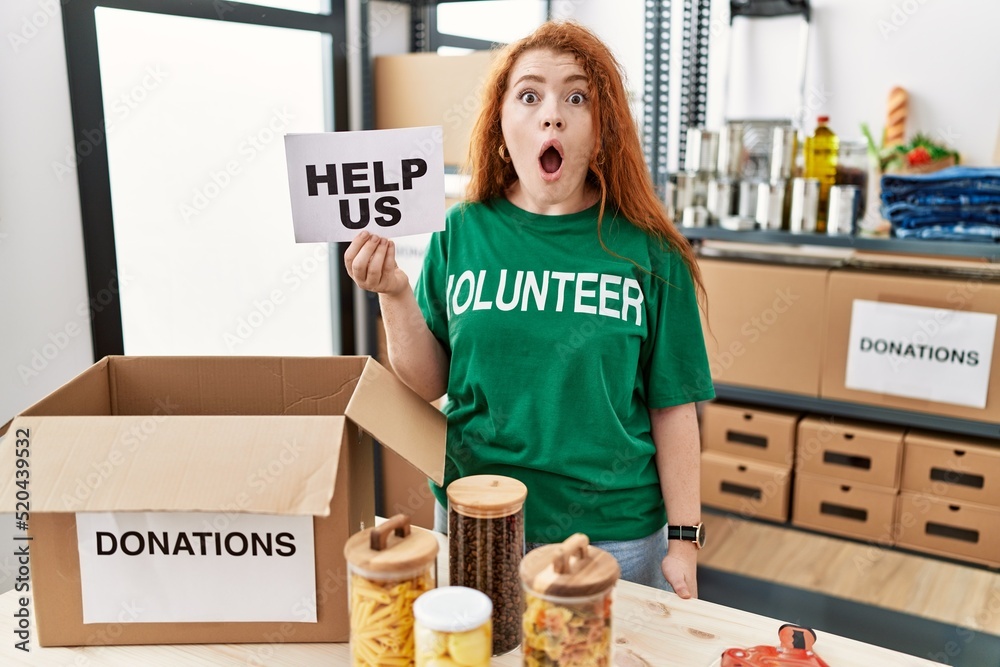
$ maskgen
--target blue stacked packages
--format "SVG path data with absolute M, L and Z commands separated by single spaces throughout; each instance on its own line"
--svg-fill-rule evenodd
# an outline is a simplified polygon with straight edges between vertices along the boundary
M 891 222 L 895 237 L 904 238 L 990 242 L 1000 242 L 1000 168 L 951 167 L 934 173 L 921 175 L 884 175 L 881 182 L 882 216 Z

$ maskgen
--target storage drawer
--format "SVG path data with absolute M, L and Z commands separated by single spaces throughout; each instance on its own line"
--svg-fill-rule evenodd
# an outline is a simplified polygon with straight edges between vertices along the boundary
M 891 545 L 895 538 L 894 523 L 897 490 L 880 487 L 875 487 L 846 480 L 818 476 L 799 472 L 796 476 L 792 521 L 796 525 L 822 531 L 876 542 L 881 545 Z
M 900 497 L 898 519 L 898 545 L 939 555 L 968 560 L 996 567 L 1000 566 L 1000 508 L 984 506 L 904 491 Z
M 791 471 L 789 467 L 774 466 L 756 460 L 739 458 L 711 452 L 702 452 L 702 502 L 707 505 L 738 513 L 747 518 L 763 518 L 782 522 L 787 521 Z
M 904 430 L 830 418 L 809 417 L 800 422 L 798 430 L 796 464 L 796 471 L 888 488 L 898 489 L 902 456 Z
M 704 450 L 731 455 L 736 457 L 754 459 L 784 467 L 790 467 L 794 457 L 796 427 L 798 419 L 797 413 L 761 409 L 717 402 L 712 402 L 705 405 L 702 417 L 702 440 Z
M 909 432 L 905 438 L 902 481 L 901 485 L 903 490 L 928 494 L 993 506 L 1000 506 L 1000 444 L 989 446 L 988 441 L 956 436 L 917 432 Z

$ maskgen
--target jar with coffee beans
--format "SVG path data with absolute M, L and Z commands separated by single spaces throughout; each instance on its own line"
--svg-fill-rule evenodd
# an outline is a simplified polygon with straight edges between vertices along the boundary
M 415 654 L 413 605 L 416 598 L 436 585 L 438 541 L 431 532 L 420 529 L 411 530 L 409 516 L 397 514 L 378 526 L 360 531 L 346 541 L 344 552 L 348 565 L 348 584 L 351 664 L 355 667 L 379 667 L 392 664 L 414 665 Z
M 526 554 L 519 568 L 525 594 L 522 651 L 525 665 L 557 665 L 561 667 L 610 667 L 612 663 L 612 628 L 611 613 L 613 588 L 620 576 L 620 568 L 615 558 L 603 550 L 590 545 L 586 535 L 577 532 L 562 543 L 539 547 Z
M 449 572 L 451 585 L 470 587 L 485 593 L 493 604 L 493 655 L 500 655 L 516 649 L 521 639 L 521 613 L 523 602 L 518 568 L 524 553 L 524 504 L 527 494 L 527 487 L 518 480 L 500 475 L 476 475 L 455 480 L 447 488 L 449 507 Z

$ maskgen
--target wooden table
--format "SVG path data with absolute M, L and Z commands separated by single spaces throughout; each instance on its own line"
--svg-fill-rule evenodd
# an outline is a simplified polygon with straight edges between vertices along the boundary
M 708 667 L 714 664 L 724 648 L 776 644 L 779 621 L 699 600 L 683 600 L 672 594 L 626 582 L 617 584 L 614 606 L 615 665 L 622 667 Z M 330 665 L 349 665 L 348 644 L 169 645 L 62 648 L 39 648 L 32 642 L 30 654 L 14 649 L 13 616 L 17 595 L 12 591 L 0 596 L 0 664 L 7 666 L 19 665 L 73 667 L 168 667 L 222 665 L 230 666 L 307 667 Z M 831 667 L 898 666 L 918 667 L 940 664 L 818 631 L 817 651 Z M 492 660 L 492 666 L 521 666 L 520 650 Z

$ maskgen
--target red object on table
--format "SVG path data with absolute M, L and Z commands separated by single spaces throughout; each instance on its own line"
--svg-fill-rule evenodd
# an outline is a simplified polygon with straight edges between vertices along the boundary
M 778 635 L 780 643 L 778 647 L 763 645 L 745 649 L 739 648 L 732 648 L 723 652 L 720 667 L 830 667 L 812 650 L 817 637 L 812 629 L 785 623 L 779 628 Z

